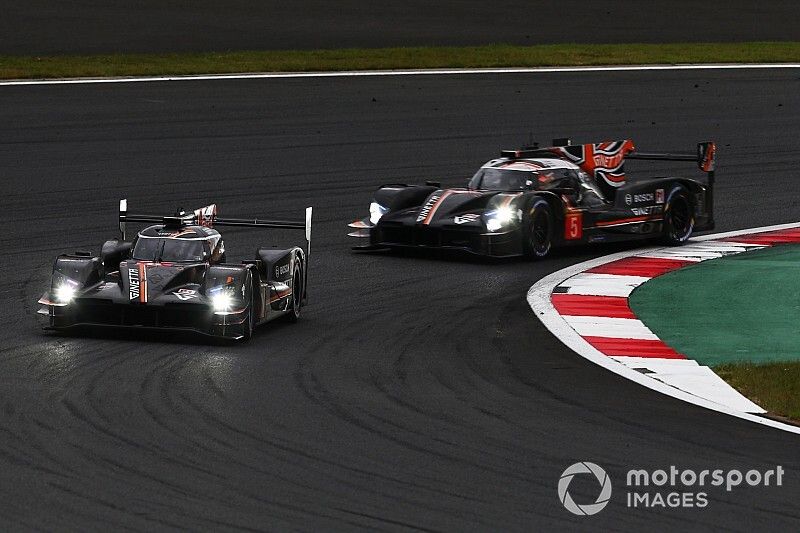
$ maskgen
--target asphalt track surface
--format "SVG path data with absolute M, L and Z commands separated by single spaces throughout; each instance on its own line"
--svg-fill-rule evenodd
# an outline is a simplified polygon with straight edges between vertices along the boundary
M 0 169 L 3 184 L 0 295 L 0 522 L 4 529 L 299 529 L 318 530 L 388 529 L 525 531 L 543 528 L 793 530 L 800 528 L 798 437 L 681 403 L 611 375 L 564 348 L 534 317 L 524 297 L 531 284 L 552 271 L 612 250 L 588 247 L 540 262 L 480 262 L 452 256 L 357 255 L 349 251 L 345 223 L 365 213 L 371 190 L 381 183 L 435 178 L 457 186 L 499 148 L 566 135 L 582 141 L 631 137 L 644 149 L 691 149 L 695 141 L 710 138 L 719 142 L 718 230 L 728 230 L 797 220 L 800 92 L 798 70 L 580 73 L 336 79 L 284 79 L 1 88 Z M 308 204 L 316 207 L 309 304 L 299 324 L 274 323 L 258 331 L 249 344 L 219 347 L 181 337 L 140 335 L 54 336 L 38 329 L 35 301 L 46 287 L 53 258 L 58 252 L 97 247 L 115 234 L 117 201 L 127 196 L 130 211 L 163 212 L 216 200 L 223 214 L 293 216 Z M 627 509 L 623 479 L 630 468 L 772 468 L 779 463 L 787 472 L 783 488 L 708 489 L 710 505 L 704 509 Z M 558 503 L 556 481 L 566 466 L 586 459 L 606 467 L 616 490 L 608 508 L 592 518 L 574 518 Z M 236 231 L 225 234 L 230 257 L 251 258 L 257 245 L 292 240 L 287 234 Z M 576 500 L 594 498 L 596 487 L 575 480 Z
M 793 0 L 772 0 L 764 3 L 747 0 L 672 1 L 636 0 L 601 2 L 586 0 L 503 0 L 495 3 L 482 0 L 405 0 L 401 2 L 366 2 L 362 0 L 298 0 L 294 1 L 204 0 L 181 2 L 158 0 L 116 0 L 69 2 L 54 0 L 0 1 L 0 54 L 42 54 L 136 52 L 167 52 L 405 46 L 420 45 L 476 45 L 494 43 L 529 44 L 560 43 L 800 41 L 800 6 Z

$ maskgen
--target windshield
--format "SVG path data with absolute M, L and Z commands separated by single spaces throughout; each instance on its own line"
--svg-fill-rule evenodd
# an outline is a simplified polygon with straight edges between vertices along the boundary
M 132 255 L 134 259 L 140 260 L 174 262 L 177 261 L 202 261 L 204 251 L 203 240 L 194 240 L 170 238 L 154 238 L 140 237 L 135 244 Z
M 481 168 L 473 177 L 470 182 L 470 188 L 486 190 L 518 191 L 523 190 L 535 189 L 540 177 L 539 172 L 535 171 L 509 170 L 494 168 Z

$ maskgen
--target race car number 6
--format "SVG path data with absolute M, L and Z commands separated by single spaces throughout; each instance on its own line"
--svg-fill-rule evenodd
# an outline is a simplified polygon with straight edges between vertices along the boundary
M 582 238 L 582 213 L 578 212 L 573 213 L 567 213 L 565 217 L 565 240 L 577 240 Z

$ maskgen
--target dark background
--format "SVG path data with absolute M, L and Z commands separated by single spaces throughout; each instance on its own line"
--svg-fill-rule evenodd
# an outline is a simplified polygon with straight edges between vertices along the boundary
M 71 2 L 52 0 L 2 1 L 0 5 L 0 54 L 75 54 L 125 52 L 166 52 L 407 46 L 416 45 L 449 45 L 574 43 L 782 41 L 800 41 L 800 6 L 794 0 L 749 1 L 745 0 L 671 1 L 506 0 L 494 3 L 483 0 L 402 1 L 330 0 L 260 1 L 220 0 L 86 0 Z

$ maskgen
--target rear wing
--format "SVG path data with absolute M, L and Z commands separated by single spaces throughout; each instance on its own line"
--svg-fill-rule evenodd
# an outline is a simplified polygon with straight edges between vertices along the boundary
M 127 222 L 133 222 L 157 224 L 161 223 L 178 228 L 187 225 L 197 225 L 209 227 L 220 226 L 303 230 L 306 242 L 306 262 L 304 287 L 307 286 L 308 266 L 311 253 L 312 219 L 313 208 L 309 206 L 305 210 L 305 220 L 285 220 L 250 218 L 218 218 L 216 203 L 205 206 L 190 213 L 179 211 L 176 215 L 168 216 L 129 213 L 127 207 L 127 199 L 121 199 L 119 203 L 119 229 L 122 240 L 126 241 L 126 228 Z
M 552 140 L 552 146 L 543 148 L 538 146 L 528 147 L 515 150 L 501 150 L 501 156 L 511 158 L 551 157 L 555 155 L 569 159 L 580 165 L 582 163 L 597 163 L 588 161 L 585 153 L 589 148 L 604 155 L 619 155 L 619 164 L 625 159 L 679 161 L 692 161 L 697 163 L 699 169 L 709 175 L 709 180 L 713 182 L 714 176 L 716 152 L 716 144 L 712 141 L 698 142 L 696 152 L 647 152 L 636 150 L 631 140 L 583 145 L 572 145 L 570 139 L 562 138 Z
M 682 161 L 693 161 L 697 163 L 699 169 L 708 174 L 709 180 L 713 180 L 714 176 L 716 159 L 716 144 L 712 141 L 705 141 L 697 144 L 697 149 L 695 153 L 670 153 L 633 151 L 626 155 L 626 159 L 651 160 Z

